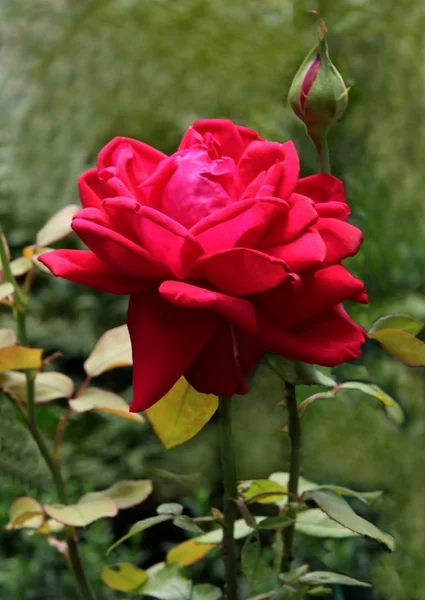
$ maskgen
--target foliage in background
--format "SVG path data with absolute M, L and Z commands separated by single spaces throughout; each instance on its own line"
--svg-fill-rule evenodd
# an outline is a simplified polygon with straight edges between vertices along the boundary
M 304 0 L 156 0 L 55 1 L 5 0 L 0 7 L 2 97 L 0 101 L 0 219 L 12 242 L 12 251 L 30 242 L 45 219 L 59 207 L 77 201 L 75 181 L 78 174 L 93 163 L 98 149 L 114 135 L 132 135 L 171 153 L 185 127 L 196 117 L 226 117 L 258 129 L 262 135 L 275 139 L 295 138 L 306 173 L 315 170 L 314 154 L 282 98 L 299 63 L 313 43 L 311 19 L 305 11 L 319 7 L 333 33 L 329 41 L 336 65 L 351 88 L 349 109 L 343 122 L 334 129 L 330 140 L 335 173 L 344 179 L 355 222 L 365 232 L 365 242 L 358 257 L 351 263 L 368 286 L 373 305 L 358 315 L 366 325 L 389 310 L 425 316 L 423 276 L 425 271 L 424 212 L 425 173 L 423 163 L 425 132 L 424 81 L 422 60 L 425 10 L 421 0 L 369 2 L 362 0 L 308 2 Z M 372 341 L 365 362 L 372 377 L 398 399 L 407 413 L 407 423 L 400 433 L 377 408 L 360 399 L 317 403 L 305 420 L 304 474 L 316 481 L 330 481 L 355 487 L 357 483 L 390 491 L 383 503 L 381 526 L 403 540 L 396 554 L 374 557 L 375 546 L 364 541 L 343 549 L 335 542 L 327 544 L 326 565 L 367 579 L 372 564 L 376 598 L 388 600 L 425 599 L 425 576 L 422 569 L 425 525 L 422 508 L 425 500 L 424 459 L 425 388 L 421 374 L 375 357 Z M 113 482 L 115 472 L 141 478 L 154 470 L 203 474 L 197 483 L 216 490 L 213 423 L 199 438 L 159 458 L 159 445 L 147 429 L 137 437 L 126 426 L 92 414 L 85 425 L 71 423 L 64 452 L 66 468 L 72 473 L 78 493 Z M 52 278 L 37 291 L 33 306 L 32 342 L 51 350 L 63 351 L 66 371 L 78 377 L 81 362 L 101 332 L 124 322 L 125 300 L 104 296 Z M 265 393 L 264 407 L 252 406 L 248 397 L 236 399 L 239 477 L 261 477 L 278 468 L 288 449 L 284 446 L 280 457 L 273 451 L 280 436 L 276 408 Z M 56 571 L 46 556 L 46 567 L 29 596 L 24 578 L 5 577 L 8 597 L 13 599 L 47 597 Z M 18 567 L 8 533 L 1 541 L 1 564 L 27 572 L 31 561 L 21 559 Z M 118 392 L 128 391 L 129 376 L 104 374 L 101 383 Z M 183 491 L 179 483 L 160 478 L 160 493 L 165 499 Z M 47 433 L 53 434 L 55 409 L 51 407 L 42 425 Z M 4 506 L 9 506 L 17 488 L 4 494 Z M 150 540 L 153 556 L 163 552 Z M 302 552 L 311 556 L 307 543 Z M 263 444 L 251 443 L 261 437 Z

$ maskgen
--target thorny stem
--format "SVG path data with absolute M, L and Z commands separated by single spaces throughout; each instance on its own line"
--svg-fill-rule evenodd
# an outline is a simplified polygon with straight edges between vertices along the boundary
M 293 548 L 295 533 L 296 507 L 296 503 L 298 492 L 298 484 L 300 472 L 301 429 L 297 403 L 296 398 L 295 385 L 287 383 L 285 385 L 285 399 L 289 418 L 288 425 L 290 444 L 290 461 L 288 491 L 288 501 L 286 513 L 288 518 L 294 522 L 283 530 L 283 537 L 284 551 L 282 561 L 282 572 L 289 572 L 293 558 Z
M 26 399 L 27 413 L 25 419 L 26 424 L 52 476 L 59 501 L 64 504 L 68 504 L 68 498 L 59 465 L 50 451 L 38 427 L 35 408 L 35 375 L 33 371 L 26 371 Z M 27 302 L 12 273 L 0 229 L 0 257 L 4 273 L 7 280 L 14 285 L 15 314 L 17 326 L 17 333 L 18 343 L 24 346 L 28 346 L 28 339 L 26 327 L 26 314 Z M 97 600 L 88 580 L 79 552 L 74 528 L 68 526 L 66 529 L 68 553 L 73 573 L 80 589 L 81 595 L 84 600 Z
M 222 552 L 225 569 L 226 593 L 226 600 L 238 600 L 237 587 L 237 571 L 236 548 L 234 536 L 234 523 L 236 518 L 237 508 L 235 501 L 237 497 L 237 483 L 232 433 L 231 420 L 231 402 L 230 398 L 220 396 L 219 401 L 220 440 L 224 495 L 224 512 L 223 533 Z

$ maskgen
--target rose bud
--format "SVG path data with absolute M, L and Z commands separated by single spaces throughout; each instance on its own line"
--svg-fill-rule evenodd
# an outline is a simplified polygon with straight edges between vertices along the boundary
M 348 90 L 341 76 L 333 64 L 330 58 L 326 41 L 326 27 L 324 21 L 320 21 L 319 42 L 307 56 L 295 76 L 289 92 L 288 100 L 296 115 L 305 123 L 307 131 L 314 143 L 319 139 L 326 136 L 327 131 L 345 112 L 348 102 Z

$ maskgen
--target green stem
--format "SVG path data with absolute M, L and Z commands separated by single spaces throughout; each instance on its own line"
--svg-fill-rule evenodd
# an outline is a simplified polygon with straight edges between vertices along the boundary
M 319 164 L 320 172 L 328 174 L 331 174 L 329 151 L 327 139 L 327 133 L 323 133 L 317 136 L 309 133 L 317 152 Z
M 227 600 L 237 600 L 238 596 L 237 589 L 237 571 L 236 548 L 234 537 L 234 523 L 236 518 L 237 508 L 235 501 L 237 497 L 237 484 L 234 452 L 232 436 L 231 417 L 231 402 L 230 398 L 224 397 L 219 397 L 219 404 L 220 438 L 224 494 L 224 511 L 223 534 L 222 553 L 225 567 L 226 597 Z
M 288 424 L 290 444 L 290 461 L 288 491 L 288 501 L 286 513 L 289 519 L 295 522 L 283 530 L 283 536 L 284 552 L 282 562 L 282 572 L 289 572 L 291 568 L 291 564 L 293 560 L 293 549 L 295 533 L 295 523 L 297 512 L 297 506 L 298 486 L 300 471 L 301 429 L 298 408 L 296 398 L 295 385 L 287 383 L 285 385 L 285 399 L 288 412 Z
M 26 424 L 52 476 L 59 501 L 64 504 L 68 504 L 68 497 L 59 464 L 54 458 L 47 445 L 38 427 L 35 408 L 35 375 L 33 371 L 26 371 L 26 398 L 27 409 Z M 28 339 L 26 327 L 26 312 L 27 302 L 12 273 L 0 229 L 0 258 L 6 279 L 14 285 L 15 314 L 16 318 L 18 344 L 28 347 Z M 87 600 L 97 600 L 88 580 L 79 552 L 74 528 L 66 526 L 67 546 L 72 570 L 78 584 L 83 599 Z

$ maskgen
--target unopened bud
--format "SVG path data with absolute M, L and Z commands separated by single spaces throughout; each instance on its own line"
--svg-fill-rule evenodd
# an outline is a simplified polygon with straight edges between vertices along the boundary
M 330 59 L 326 39 L 326 27 L 324 21 L 320 21 L 319 42 L 307 56 L 295 76 L 289 92 L 289 102 L 296 115 L 305 123 L 308 134 L 313 138 L 324 136 L 329 128 L 344 114 L 348 103 L 348 90 L 341 76 Z

